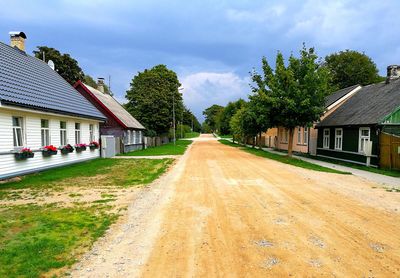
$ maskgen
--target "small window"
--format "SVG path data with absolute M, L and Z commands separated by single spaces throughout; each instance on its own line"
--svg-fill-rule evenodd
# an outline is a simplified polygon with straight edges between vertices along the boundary
M 301 144 L 301 127 L 298 127 L 297 132 L 298 130 L 297 135 L 297 144 Z
M 41 144 L 42 146 L 46 146 L 50 145 L 50 135 L 49 124 L 49 120 L 43 119 L 41 119 Z
M 335 131 L 335 149 L 338 150 L 342 150 L 343 134 L 343 129 L 341 128 L 336 128 Z
M 323 132 L 323 148 L 329 149 L 330 141 L 330 129 L 324 129 Z
M 142 131 L 137 132 L 139 133 L 139 144 L 142 144 Z
M 303 143 L 304 145 L 308 145 L 309 129 L 308 127 L 304 127 L 303 132 Z
M 359 151 L 360 153 L 364 153 L 365 149 L 366 142 L 370 141 L 370 128 L 368 127 L 363 127 L 359 129 Z
M 60 144 L 63 146 L 67 145 L 67 126 L 65 121 L 60 121 Z
M 81 128 L 80 123 L 75 123 L 75 144 L 80 144 L 81 142 Z
M 91 142 L 95 141 L 94 132 L 94 126 L 95 125 L 91 124 L 89 126 L 89 141 Z
M 138 142 L 136 142 L 137 140 L 137 133 L 134 129 L 132 132 L 133 134 L 132 138 L 132 142 L 130 143 L 135 144 Z
M 20 147 L 24 146 L 24 137 L 23 118 L 21 117 L 12 117 L 13 129 L 13 143 L 14 147 Z

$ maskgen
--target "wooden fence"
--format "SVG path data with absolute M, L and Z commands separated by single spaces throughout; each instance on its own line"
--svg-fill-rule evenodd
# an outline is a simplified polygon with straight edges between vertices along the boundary
M 400 137 L 382 132 L 381 134 L 380 132 L 380 162 L 379 164 L 381 168 L 395 169 L 400 170 Z

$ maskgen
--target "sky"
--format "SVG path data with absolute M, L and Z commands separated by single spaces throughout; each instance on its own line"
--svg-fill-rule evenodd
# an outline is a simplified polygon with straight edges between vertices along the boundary
M 301 1 L 291 0 L 271 1 L 245 0 L 240 1 L 228 0 L 137 1 L 73 0 L 66 1 L 44 0 L 0 0 L 0 41 L 9 43 L 8 31 L 24 31 L 28 38 L 26 42 L 27 53 L 31 53 L 38 45 L 45 45 L 69 54 L 77 60 L 84 72 L 96 78 L 111 76 L 111 88 L 116 98 L 121 102 L 126 102 L 125 95 L 132 79 L 138 72 L 159 64 L 164 64 L 177 73 L 183 88 L 182 92 L 186 106 L 202 121 L 202 111 L 213 104 L 225 105 L 230 101 L 240 98 L 246 99 L 250 92 L 250 73 L 253 69 L 260 70 L 261 57 L 265 56 L 272 65 L 278 50 L 287 57 L 292 53 L 297 54 L 303 43 L 308 47 L 314 47 L 320 57 L 346 49 L 364 52 L 374 60 L 382 76 L 386 74 L 386 67 L 390 64 L 400 64 L 400 44 L 398 12 L 400 8 L 400 1 L 396 0 L 331 0 L 307 0 Z

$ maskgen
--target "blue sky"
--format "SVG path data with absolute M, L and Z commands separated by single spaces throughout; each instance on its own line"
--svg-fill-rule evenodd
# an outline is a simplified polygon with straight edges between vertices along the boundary
M 364 52 L 376 62 L 381 74 L 385 74 L 387 64 L 400 64 L 400 44 L 398 12 L 400 8 L 400 1 L 392 0 L 336 1 L 296 0 L 276 1 L 212 1 L 208 0 L 198 1 L 103 1 L 99 0 L 61 1 L 40 1 L 0 0 L 0 41 L 9 43 L 8 32 L 12 30 L 23 31 L 28 35 L 27 50 L 30 54 L 37 45 L 46 45 L 70 54 L 77 59 L 85 72 L 95 77 L 106 77 L 111 74 L 113 91 L 118 100 L 124 103 L 124 96 L 131 79 L 137 72 L 161 63 L 166 65 L 177 73 L 184 89 L 183 94 L 186 105 L 202 120 L 201 112 L 213 103 L 225 105 L 228 101 L 247 97 L 249 90 L 249 72 L 260 65 L 261 57 L 266 56 L 272 64 L 277 50 L 281 50 L 286 56 L 299 50 L 304 42 L 309 46 L 315 47 L 320 57 L 346 48 Z

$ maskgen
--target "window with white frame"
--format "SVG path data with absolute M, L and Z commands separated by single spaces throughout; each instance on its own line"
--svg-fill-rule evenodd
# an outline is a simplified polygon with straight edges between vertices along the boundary
M 301 144 L 301 127 L 298 127 L 297 132 L 297 144 Z
M 342 150 L 343 134 L 343 129 L 341 128 L 336 128 L 335 131 L 335 149 L 338 150 Z
M 67 126 L 65 121 L 60 121 L 60 144 L 63 146 L 67 145 Z
M 287 128 L 282 128 L 281 131 L 282 131 L 281 142 L 284 143 L 288 143 L 289 132 Z
M 359 151 L 360 153 L 364 153 L 365 149 L 366 142 L 370 141 L 370 128 L 368 127 L 361 127 L 359 130 Z
M 142 131 L 139 131 L 139 144 L 142 144 Z
M 309 129 L 309 127 L 304 127 L 303 130 L 303 143 L 304 145 L 308 145 Z
M 80 144 L 81 142 L 81 127 L 80 123 L 75 123 L 75 144 Z
M 131 143 L 134 144 L 136 144 L 136 139 L 137 141 L 136 136 L 136 132 L 134 129 L 132 132 L 132 139 Z
M 324 148 L 328 149 L 330 144 L 330 129 L 324 129 L 323 132 L 323 148 Z
M 94 132 L 94 126 L 93 124 L 89 124 L 89 141 L 91 142 L 95 141 Z
M 23 118 L 21 117 L 12 117 L 13 131 L 13 143 L 14 147 L 20 147 L 24 146 L 24 139 L 25 137 L 23 125 Z
M 50 133 L 49 124 L 49 120 L 45 119 L 41 119 L 41 144 L 42 146 L 46 146 L 50 145 Z

